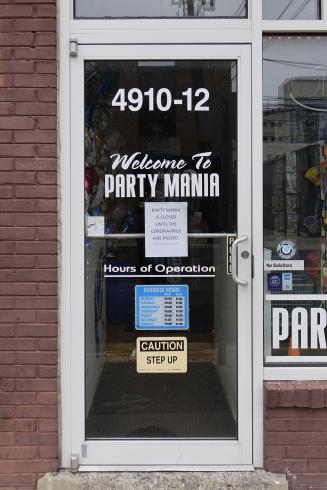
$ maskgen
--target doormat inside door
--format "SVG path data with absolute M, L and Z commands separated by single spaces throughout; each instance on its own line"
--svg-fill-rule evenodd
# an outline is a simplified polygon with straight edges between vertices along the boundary
M 134 363 L 106 363 L 102 372 L 90 411 L 86 423 L 86 438 L 118 438 L 122 437 L 141 438 L 237 438 L 237 427 L 228 402 L 214 366 L 210 363 L 189 363 L 187 374 L 137 374 Z

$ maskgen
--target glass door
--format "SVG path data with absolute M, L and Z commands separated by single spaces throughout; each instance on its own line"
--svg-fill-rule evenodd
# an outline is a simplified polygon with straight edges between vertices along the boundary
M 82 465 L 130 466 L 137 465 L 166 467 L 244 465 L 252 464 L 251 341 L 251 163 L 250 47 L 210 45 L 116 46 L 81 46 L 77 57 L 71 61 L 72 108 L 71 196 L 72 249 L 72 321 L 71 326 L 73 351 L 72 406 L 72 442 Z

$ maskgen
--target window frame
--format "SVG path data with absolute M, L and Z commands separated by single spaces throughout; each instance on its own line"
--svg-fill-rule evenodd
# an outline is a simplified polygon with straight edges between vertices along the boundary
M 321 19 L 308 21 L 304 20 L 262 20 L 262 37 L 272 35 L 283 35 L 310 34 L 318 36 L 321 34 L 327 35 L 327 0 L 321 0 L 320 10 L 321 14 Z M 327 380 L 327 365 L 310 365 L 304 361 L 301 364 L 291 365 L 286 360 L 284 365 L 280 363 L 266 365 L 263 359 L 264 364 L 263 371 L 263 379 L 266 381 L 281 381 L 304 380 Z
M 321 20 L 261 20 L 262 37 L 272 35 L 283 35 L 310 34 L 318 36 L 321 34 L 327 35 L 327 0 L 321 0 L 320 8 L 321 16 Z M 285 360 L 285 365 L 279 363 L 267 365 L 263 356 L 263 377 L 264 381 L 275 380 L 285 381 L 290 380 L 327 380 L 327 365 L 311 366 L 306 363 L 298 364 L 293 366 Z M 261 76 L 262 74 L 262 55 L 261 57 Z M 262 105 L 262 96 L 261 98 L 261 107 Z M 262 269 L 262 277 L 263 275 L 263 267 Z M 263 203 L 260 204 L 262 208 Z M 263 301 L 262 308 L 263 310 Z M 263 142 L 263 134 L 262 139 Z
M 308 378 L 310 379 L 326 379 L 327 375 L 327 356 L 296 356 L 292 357 L 286 356 L 264 356 L 264 374 L 270 379 L 277 379 L 275 378 L 271 378 L 274 369 L 281 368 L 275 372 L 278 374 L 278 379 L 284 380 L 284 375 L 286 379 L 291 379 L 291 373 L 294 372 L 294 375 L 300 377 L 294 379 L 302 379 L 303 374 L 303 369 L 308 368 L 308 373 L 317 372 L 317 378 Z M 265 37 L 274 37 L 277 39 L 289 37 L 289 38 L 296 37 L 296 34 L 301 33 L 297 30 L 297 32 L 283 31 L 279 28 L 277 32 L 263 32 L 263 41 Z M 327 26 L 324 26 L 326 30 L 317 32 L 310 31 L 308 37 L 318 37 L 321 33 L 327 39 Z M 325 368 L 325 373 L 322 378 L 320 376 L 322 377 L 321 370 Z M 265 303 L 265 296 L 263 299 L 263 308 Z M 265 285 L 264 287 L 264 297 L 265 295 Z M 320 23 L 323 21 L 314 21 Z M 264 136 L 262 140 L 264 144 Z M 265 330 L 265 325 L 263 327 Z

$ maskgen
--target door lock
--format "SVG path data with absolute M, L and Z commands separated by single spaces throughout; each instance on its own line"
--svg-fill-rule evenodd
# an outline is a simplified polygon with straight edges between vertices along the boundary
M 244 251 L 241 253 L 241 257 L 244 259 L 248 259 L 250 255 L 248 251 Z

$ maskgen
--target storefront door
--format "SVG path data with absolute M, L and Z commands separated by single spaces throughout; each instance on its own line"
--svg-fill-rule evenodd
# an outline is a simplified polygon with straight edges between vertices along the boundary
M 165 468 L 251 467 L 252 461 L 251 302 L 251 51 L 248 45 L 167 45 L 79 45 L 78 56 L 71 58 L 71 284 L 72 446 L 82 466 Z

